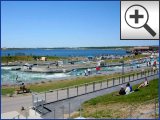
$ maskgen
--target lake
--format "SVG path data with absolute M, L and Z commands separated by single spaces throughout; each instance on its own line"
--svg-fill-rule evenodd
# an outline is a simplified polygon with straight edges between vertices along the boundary
M 61 57 L 80 56 L 91 56 L 108 55 L 127 55 L 126 50 L 112 50 L 96 49 L 21 49 L 17 50 L 2 50 L 1 53 L 2 56 L 8 56 L 8 54 L 12 56 L 14 56 L 20 54 L 30 55 L 39 56 L 57 56 Z

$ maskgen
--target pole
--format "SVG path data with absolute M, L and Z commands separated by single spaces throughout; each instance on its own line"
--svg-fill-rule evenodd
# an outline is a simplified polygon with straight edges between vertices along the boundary
M 69 98 L 69 88 L 67 88 L 67 98 Z
M 85 95 L 87 92 L 87 84 L 85 84 Z
M 34 94 L 32 94 L 32 104 L 34 107 Z
M 80 118 L 82 116 L 81 111 L 82 113 L 81 108 L 81 101 L 80 104 Z
M 55 107 L 53 110 L 54 116 L 54 120 L 55 118 Z
M 62 108 L 63 120 L 64 118 L 64 105 L 60 108 Z
M 78 95 L 78 84 L 77 86 L 77 97 Z
M 58 89 L 57 91 L 57 102 L 58 100 Z
M 45 104 L 46 102 L 46 91 L 45 93 Z
M 70 101 L 69 103 L 69 119 L 70 117 Z

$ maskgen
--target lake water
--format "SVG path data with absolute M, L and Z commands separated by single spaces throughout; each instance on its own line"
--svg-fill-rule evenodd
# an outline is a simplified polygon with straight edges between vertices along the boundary
M 126 50 L 110 50 L 94 49 L 86 49 L 88 50 L 80 49 L 23 49 L 19 50 L 2 50 L 1 53 L 2 56 L 8 56 L 9 53 L 11 56 L 15 56 L 14 55 L 22 53 L 26 55 L 42 56 L 59 56 L 63 57 L 76 56 L 92 56 L 105 55 L 109 54 L 110 55 L 127 55 Z

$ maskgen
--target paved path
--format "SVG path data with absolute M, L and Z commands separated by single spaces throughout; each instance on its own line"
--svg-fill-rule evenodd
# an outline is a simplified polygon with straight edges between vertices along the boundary
M 44 106 L 52 111 L 53 112 L 48 112 L 48 113 L 42 116 L 42 117 L 46 119 L 53 118 L 63 118 L 63 114 L 67 114 L 69 115 L 69 111 L 70 111 L 70 114 L 71 113 L 78 110 L 80 107 L 81 103 L 83 103 L 83 102 L 95 97 L 109 93 L 116 91 L 118 91 L 119 90 L 121 85 L 116 85 L 118 86 L 108 88 L 106 89 L 101 90 L 91 93 L 87 94 L 72 98 L 56 102 L 51 103 L 44 105 Z M 130 82 L 132 86 L 133 85 L 138 84 L 142 82 L 143 80 L 144 82 L 144 78 L 143 78 L 141 79 L 140 79 L 136 81 Z M 154 76 L 148 77 L 148 80 L 153 80 L 154 78 L 158 78 L 158 75 L 156 75 Z M 126 84 L 121 84 L 124 86 L 127 84 L 125 83 Z M 69 106 L 70 106 L 70 110 L 69 110 Z M 69 117 L 68 115 L 67 117 Z

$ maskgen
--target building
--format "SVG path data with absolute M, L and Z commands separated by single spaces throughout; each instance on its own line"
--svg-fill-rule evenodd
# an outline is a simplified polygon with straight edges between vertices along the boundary
M 141 52 L 154 51 L 158 51 L 159 47 L 157 46 L 137 46 L 139 47 L 135 47 L 131 48 L 131 51 L 134 52 L 136 51 Z
M 43 61 L 47 61 L 47 58 L 45 57 L 41 57 L 40 60 Z

